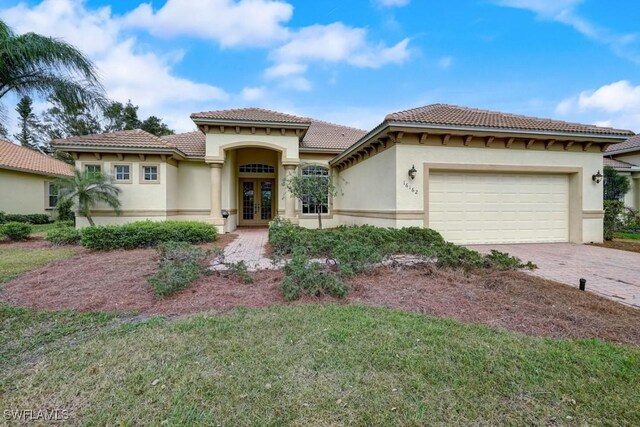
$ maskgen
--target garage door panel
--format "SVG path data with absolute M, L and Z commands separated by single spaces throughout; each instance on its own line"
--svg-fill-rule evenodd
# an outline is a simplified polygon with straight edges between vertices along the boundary
M 567 175 L 552 175 L 458 172 L 432 172 L 430 176 L 429 193 L 429 217 L 430 227 L 440 231 L 446 239 L 458 243 L 467 243 L 567 242 L 569 237 L 569 184 Z

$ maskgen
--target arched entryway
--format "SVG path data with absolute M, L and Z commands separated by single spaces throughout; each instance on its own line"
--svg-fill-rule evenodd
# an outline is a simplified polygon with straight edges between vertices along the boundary
M 235 159 L 235 167 L 237 186 L 238 226 L 265 226 L 278 215 L 279 187 L 278 183 L 279 171 L 279 152 L 269 149 L 254 147 L 236 148 Z

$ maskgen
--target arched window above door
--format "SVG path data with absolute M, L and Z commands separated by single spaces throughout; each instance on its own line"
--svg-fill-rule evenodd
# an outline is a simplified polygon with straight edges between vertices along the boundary
M 241 173 L 275 173 L 275 169 L 274 166 L 263 164 L 246 164 L 240 166 L 239 171 Z

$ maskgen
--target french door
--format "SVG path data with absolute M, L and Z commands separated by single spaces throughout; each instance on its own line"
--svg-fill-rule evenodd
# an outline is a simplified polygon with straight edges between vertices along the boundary
M 239 225 L 244 226 L 261 226 L 266 225 L 274 218 L 275 202 L 275 179 L 240 179 L 240 180 L 240 208 Z

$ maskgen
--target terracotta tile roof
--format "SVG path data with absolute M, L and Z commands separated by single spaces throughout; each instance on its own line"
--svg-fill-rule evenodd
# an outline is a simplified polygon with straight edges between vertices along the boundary
M 367 131 L 317 120 L 313 120 L 302 141 L 300 147 L 307 149 L 323 149 L 339 151 L 346 149 L 365 135 Z
M 623 151 L 627 152 L 628 151 L 633 151 L 637 150 L 640 151 L 640 134 L 631 137 L 624 142 L 610 146 L 608 148 L 606 152 L 609 153 L 614 153 Z
M 594 134 L 630 136 L 634 135 L 632 131 L 574 123 L 555 120 L 476 109 L 443 104 L 434 104 L 427 106 L 386 115 L 385 121 L 390 121 L 450 126 L 464 126 L 521 130 Z
M 224 120 L 235 121 L 265 122 L 303 124 L 311 124 L 311 119 L 283 113 L 259 108 L 244 108 L 242 109 L 235 109 L 211 111 L 190 114 L 192 119 L 208 119 L 224 121 Z
M 604 166 L 610 166 L 615 168 L 622 169 L 640 168 L 640 166 L 624 161 L 608 157 L 604 157 Z
M 199 131 L 194 131 L 185 133 L 165 136 L 161 138 L 167 143 L 174 146 L 186 155 L 190 157 L 205 157 L 205 148 L 206 144 L 205 139 L 205 135 Z
M 0 169 L 3 168 L 15 169 L 28 171 L 49 176 L 72 175 L 73 167 L 66 163 L 38 152 L 12 143 L 6 140 L 0 139 Z
M 134 130 L 130 130 L 104 133 L 66 138 L 67 139 L 55 139 L 50 143 L 53 145 L 95 146 L 118 147 L 145 148 L 175 148 L 158 137 L 139 128 Z

